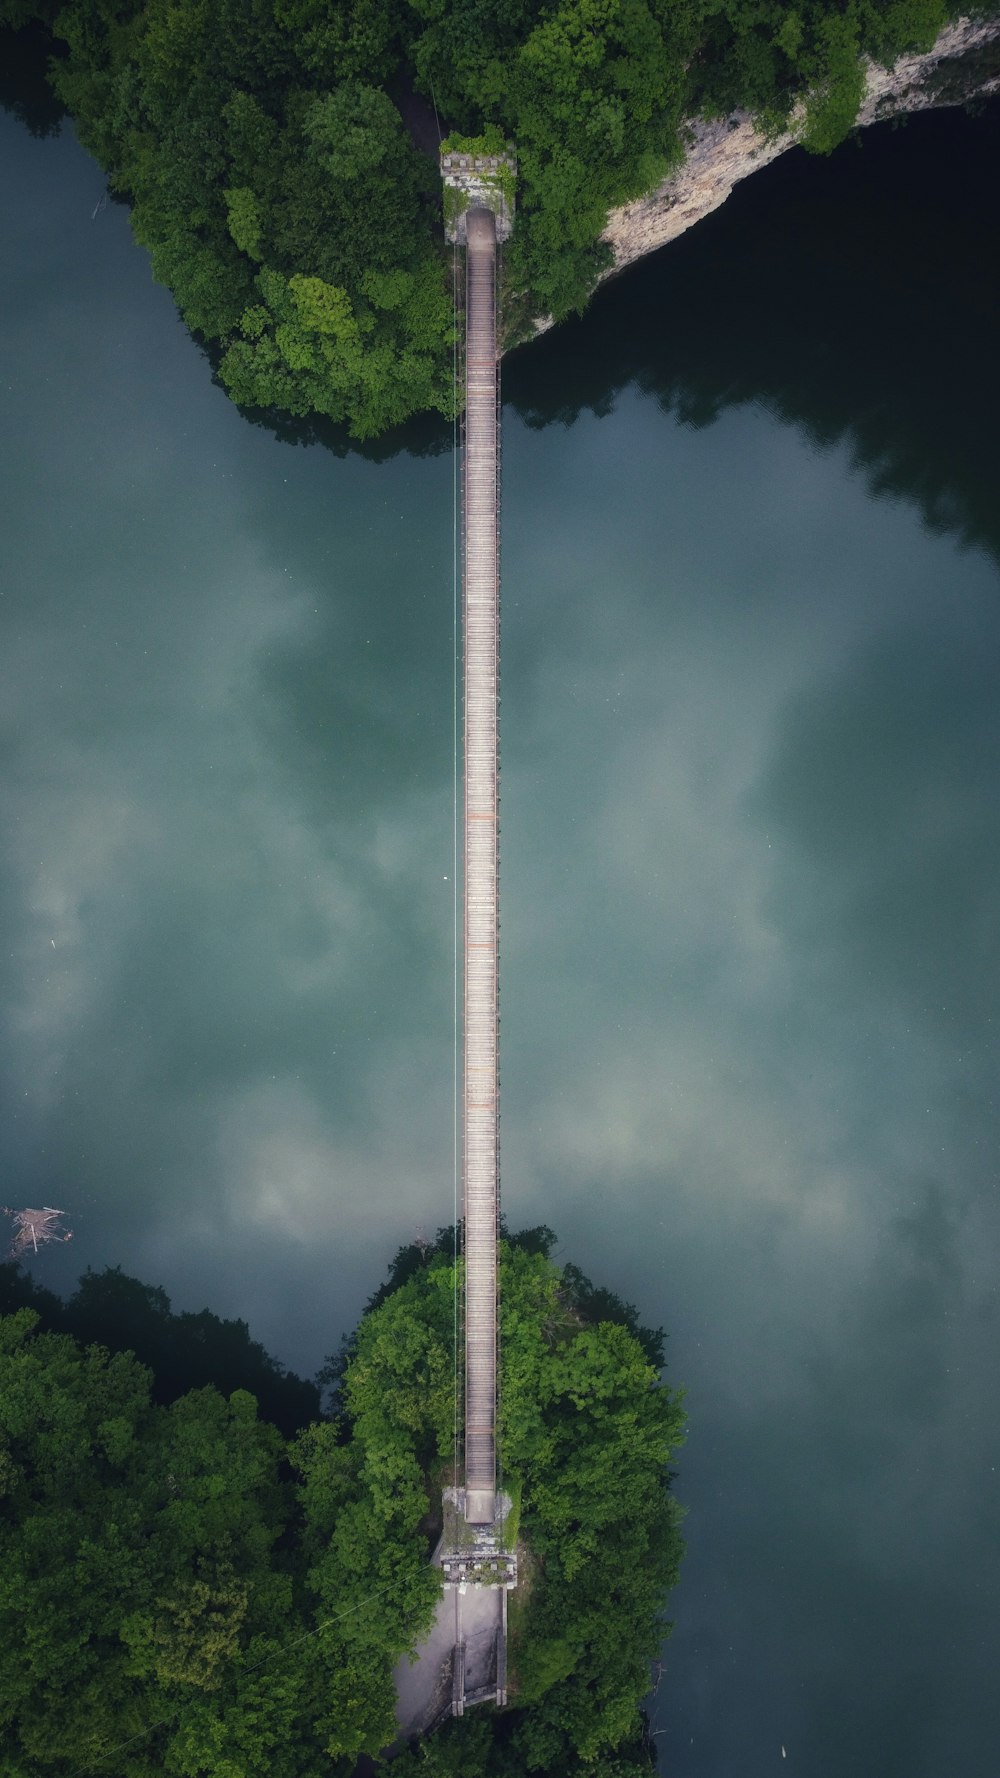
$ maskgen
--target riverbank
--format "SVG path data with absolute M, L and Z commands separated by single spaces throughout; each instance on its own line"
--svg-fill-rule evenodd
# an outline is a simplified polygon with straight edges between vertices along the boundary
M 786 132 L 771 135 L 756 126 L 749 112 L 739 110 L 722 119 L 692 121 L 688 129 L 689 147 L 683 167 L 646 196 L 611 211 L 601 238 L 612 248 L 613 262 L 601 276 L 600 283 L 673 241 L 726 202 L 735 186 L 799 144 L 806 110 L 799 105 Z M 928 109 L 962 105 L 989 98 L 1000 92 L 1000 18 L 984 22 L 963 18 L 946 27 L 928 53 L 901 57 L 891 70 L 867 61 L 866 88 L 856 127 L 863 128 Z M 534 324 L 537 333 L 552 327 L 552 317 L 538 317 Z

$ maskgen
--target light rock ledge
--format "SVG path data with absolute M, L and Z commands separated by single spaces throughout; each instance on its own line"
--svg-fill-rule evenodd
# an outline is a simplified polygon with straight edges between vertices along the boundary
M 689 129 L 690 146 L 683 166 L 652 193 L 611 212 L 602 237 L 612 247 L 615 263 L 601 276 L 608 277 L 672 241 L 726 201 L 735 185 L 797 144 L 804 114 L 800 108 L 786 133 L 770 138 L 756 129 L 749 114 L 741 111 L 714 122 L 694 122 Z M 951 105 L 1000 92 L 1000 67 L 986 68 L 976 62 L 982 52 L 1000 41 L 1000 18 L 981 23 L 963 18 L 946 27 L 928 53 L 901 57 L 891 71 L 868 62 L 865 97 L 857 121 L 862 126 L 925 109 Z M 552 325 L 550 317 L 535 319 L 538 333 Z

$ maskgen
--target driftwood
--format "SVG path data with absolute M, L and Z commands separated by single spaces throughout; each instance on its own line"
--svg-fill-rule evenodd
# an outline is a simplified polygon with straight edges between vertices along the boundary
M 72 1239 L 72 1231 L 65 1229 L 59 1220 L 67 1213 L 61 1210 L 46 1206 L 40 1209 L 16 1210 L 3 1206 L 4 1213 L 14 1219 L 15 1231 L 9 1251 L 9 1257 L 18 1258 L 31 1247 L 37 1253 L 39 1245 L 51 1241 L 68 1241 Z

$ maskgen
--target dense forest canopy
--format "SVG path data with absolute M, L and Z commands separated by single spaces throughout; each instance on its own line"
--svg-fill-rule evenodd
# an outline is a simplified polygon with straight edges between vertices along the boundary
M 429 1626 L 440 1580 L 430 1561 L 453 1442 L 455 1263 L 450 1229 L 433 1248 L 404 1248 L 354 1334 L 324 1374 L 336 1384 L 335 1411 L 285 1439 L 245 1387 L 226 1395 L 211 1383 L 174 1393 L 185 1350 L 163 1294 L 114 1272 L 87 1278 L 65 1313 L 93 1336 L 103 1319 L 108 1338 L 93 1344 L 56 1330 L 58 1301 L 6 1267 L 0 1347 L 0 1766 L 14 1778 L 68 1778 L 113 1770 L 117 1778 L 340 1778 L 395 1737 L 393 1663 Z M 640 1713 L 682 1547 L 669 1463 L 683 1433 L 683 1399 L 657 1376 L 663 1333 L 640 1327 L 630 1306 L 550 1259 L 552 1232 L 541 1228 L 502 1243 L 502 1445 L 507 1482 L 520 1494 L 525 1583 L 512 1598 L 511 1710 L 454 1724 L 394 1769 L 520 1778 L 532 1771 L 620 1778 L 649 1766 Z M 209 1317 L 201 1325 L 224 1370 L 253 1364 L 274 1390 L 284 1374 L 236 1324 Z M 172 1380 L 165 1386 L 128 1351 L 110 1351 L 129 1324 L 162 1355 Z M 284 1408 L 292 1413 L 308 1386 L 295 1379 Z
M 188 326 L 211 347 L 219 378 L 236 402 L 282 414 L 325 416 L 368 438 L 424 409 L 453 410 L 451 272 L 443 241 L 436 141 L 448 129 L 516 143 L 519 214 L 504 266 L 508 338 L 539 312 L 560 318 L 583 304 L 607 255 L 599 240 L 609 207 L 648 191 L 683 155 L 684 121 L 747 107 L 770 129 L 783 129 L 797 100 L 806 100 L 806 145 L 828 152 L 854 122 L 862 90 L 861 55 L 887 63 L 903 51 L 927 49 L 956 8 L 939 0 L 651 0 L 338 0 L 0 0 L 0 26 L 50 33 L 51 83 L 116 194 L 129 199 L 135 235 L 150 251 L 154 276 L 171 289 Z

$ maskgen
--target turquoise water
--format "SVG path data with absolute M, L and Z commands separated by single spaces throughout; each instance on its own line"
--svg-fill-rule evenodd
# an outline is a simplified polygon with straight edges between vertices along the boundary
M 980 238 L 998 137 L 990 117 L 929 120 L 818 165 L 790 156 L 682 242 L 607 290 L 588 317 L 509 362 L 504 447 L 503 1189 L 510 1221 L 554 1225 L 566 1254 L 668 1328 L 671 1376 L 688 1384 L 692 1427 L 679 1469 L 690 1545 L 654 1716 L 663 1767 L 681 1778 L 784 1774 L 991 1778 L 995 1768 L 995 1555 L 997 800 L 996 268 Z M 396 1245 L 452 1219 L 452 476 L 448 433 L 426 426 L 384 461 L 281 442 L 227 404 L 113 205 L 91 218 L 103 181 L 69 135 L 37 142 L 5 118 L 3 377 L 6 474 L 0 1041 L 6 1201 L 64 1205 L 76 1239 L 32 1262 L 39 1280 L 66 1290 L 85 1265 L 119 1264 L 189 1306 L 240 1316 L 281 1359 L 312 1372 L 354 1319 Z

